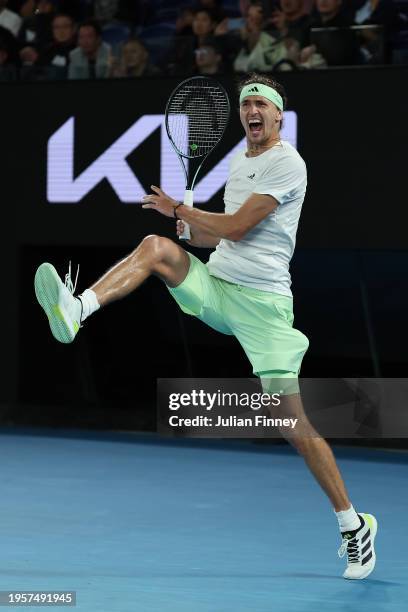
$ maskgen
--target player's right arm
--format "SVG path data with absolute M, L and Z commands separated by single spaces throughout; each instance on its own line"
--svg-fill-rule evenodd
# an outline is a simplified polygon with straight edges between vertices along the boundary
M 185 242 L 189 244 L 196 247 L 205 248 L 215 248 L 221 240 L 221 237 L 217 237 L 197 228 L 193 225 L 190 225 L 191 238 Z M 183 233 L 184 229 L 184 224 L 182 220 L 177 220 L 177 235 L 179 236 Z

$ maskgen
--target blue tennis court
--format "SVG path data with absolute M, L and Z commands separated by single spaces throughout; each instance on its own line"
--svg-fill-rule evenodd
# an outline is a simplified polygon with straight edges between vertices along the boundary
M 1 460 L 0 551 L 1 590 L 76 590 L 78 611 L 91 612 L 313 612 L 404 612 L 408 602 L 408 531 L 406 527 L 408 457 L 405 453 L 341 449 L 336 453 L 357 510 L 375 513 L 379 521 L 376 570 L 364 581 L 345 581 L 341 576 L 345 562 L 336 556 L 340 541 L 335 514 L 299 458 L 290 448 L 258 445 L 240 442 L 162 440 L 150 435 L 37 432 L 14 433 L 4 430 L 0 437 Z

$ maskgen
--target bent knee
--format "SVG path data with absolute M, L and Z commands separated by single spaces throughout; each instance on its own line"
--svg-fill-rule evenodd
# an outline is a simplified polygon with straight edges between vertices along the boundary
M 141 249 L 147 251 L 155 263 L 159 263 L 167 258 L 171 252 L 176 246 L 173 241 L 165 237 L 156 235 L 147 235 L 142 241 L 138 248 L 133 252 L 135 253 Z
M 170 248 L 174 246 L 174 242 L 166 237 L 161 236 L 152 234 L 145 237 L 142 241 L 141 245 L 145 248 L 150 249 L 155 252 L 161 253 L 166 251 Z

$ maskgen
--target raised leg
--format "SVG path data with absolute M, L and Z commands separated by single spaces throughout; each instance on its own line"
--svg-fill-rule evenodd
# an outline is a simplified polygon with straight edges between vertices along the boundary
M 139 245 L 136 249 L 107 272 L 94 284 L 90 288 L 95 292 L 99 305 L 104 306 L 111 302 L 121 299 L 133 291 L 151 275 L 159 276 L 169 287 L 174 287 L 181 283 L 187 275 L 189 267 L 189 258 L 186 251 L 169 239 L 154 235 L 148 235 Z
M 35 290 L 38 301 L 46 313 L 53 336 L 61 343 L 71 343 L 76 336 L 83 321 L 100 307 L 124 297 L 133 291 L 150 275 L 154 275 L 160 278 L 171 287 L 179 285 L 187 275 L 189 268 L 189 258 L 186 252 L 179 246 L 167 238 L 152 235 L 146 237 L 136 249 L 111 269 L 89 289 L 85 290 L 78 298 L 74 297 L 72 283 L 69 275 L 64 284 L 53 266 L 48 263 L 41 264 L 35 274 Z

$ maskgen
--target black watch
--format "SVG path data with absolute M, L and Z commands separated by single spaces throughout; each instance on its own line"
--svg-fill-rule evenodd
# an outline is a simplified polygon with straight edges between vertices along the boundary
M 184 204 L 182 203 L 178 203 L 174 208 L 174 216 L 178 221 L 179 219 L 176 212 L 177 208 L 178 208 Z

